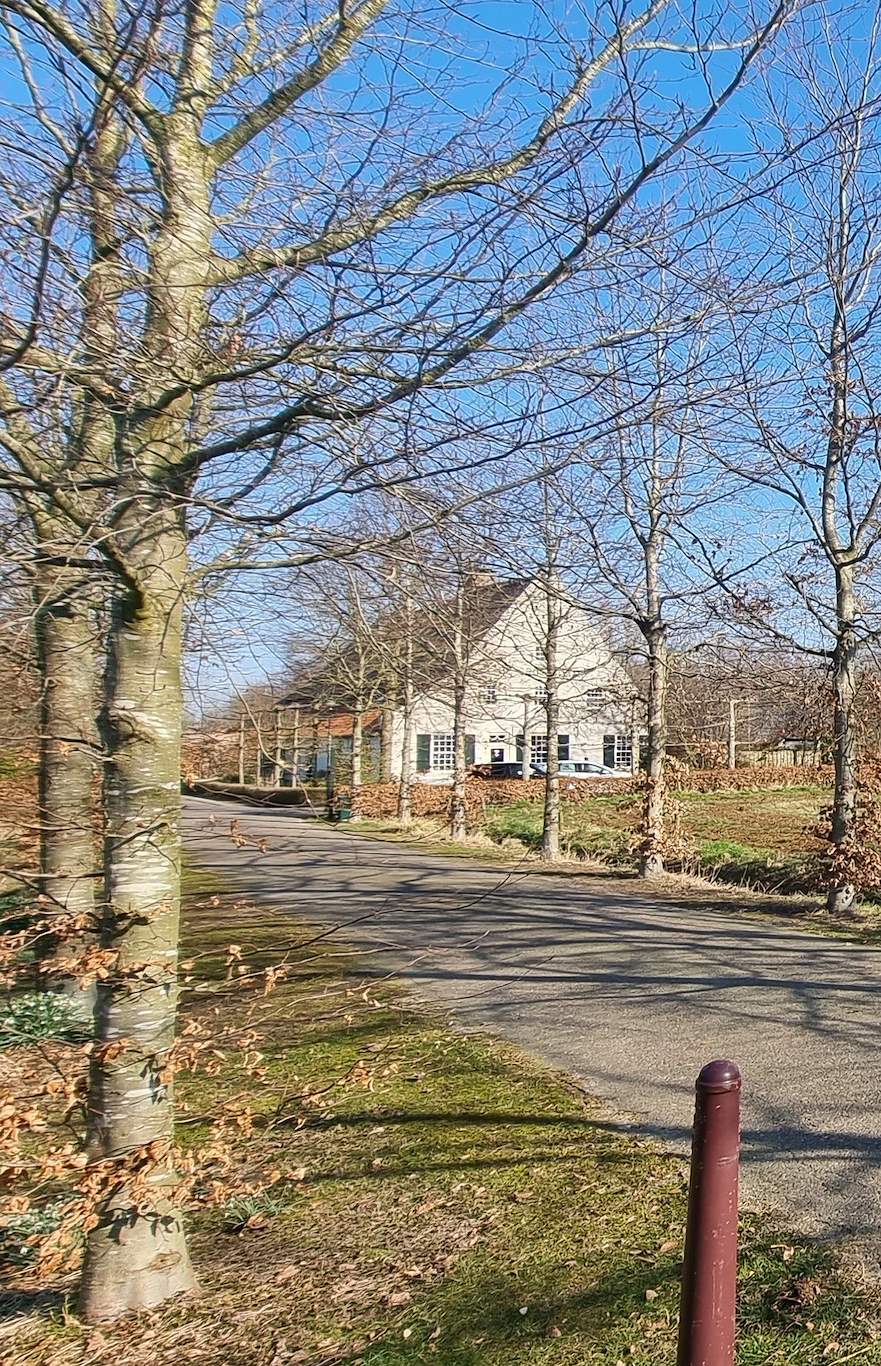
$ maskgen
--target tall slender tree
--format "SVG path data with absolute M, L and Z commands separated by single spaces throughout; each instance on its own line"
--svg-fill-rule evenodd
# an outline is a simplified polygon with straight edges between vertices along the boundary
M 593 25 L 552 102 L 533 93 L 549 74 L 530 32 L 511 54 L 533 60 L 529 128 L 514 140 L 492 97 L 483 112 L 456 116 L 456 70 L 444 71 L 429 12 L 372 0 L 310 11 L 299 31 L 275 7 L 223 7 L 197 0 L 180 12 L 85 6 L 78 0 L 5 0 L 7 48 L 27 95 L 27 141 L 11 130 L 2 167 L 7 313 L 0 341 L 5 488 L 42 499 L 111 584 L 102 712 L 104 867 L 101 940 L 116 968 L 99 989 L 89 1099 L 91 1174 L 102 1190 L 99 1219 L 89 1233 L 81 1309 L 92 1320 L 152 1306 L 193 1284 L 174 1175 L 172 1082 L 167 1065 L 174 1032 L 180 875 L 181 658 L 190 536 L 228 565 L 252 558 L 255 541 L 284 539 L 283 562 L 296 564 L 341 545 L 342 508 L 366 492 L 439 476 L 461 461 L 456 386 L 480 383 L 503 396 L 520 319 L 583 266 L 594 274 L 613 225 L 644 251 L 637 196 L 703 133 L 779 29 L 791 5 L 780 0 L 753 33 L 736 23 L 721 48 L 716 15 L 697 36 L 666 0 L 652 0 L 620 23 Z M 427 118 L 402 77 L 411 43 L 430 54 L 437 123 Z M 701 53 L 705 80 L 692 108 L 666 97 L 679 78 L 671 52 Z M 607 252 L 604 291 L 629 267 L 621 238 Z M 570 213 L 571 194 L 593 208 Z M 656 61 L 657 83 L 641 69 Z

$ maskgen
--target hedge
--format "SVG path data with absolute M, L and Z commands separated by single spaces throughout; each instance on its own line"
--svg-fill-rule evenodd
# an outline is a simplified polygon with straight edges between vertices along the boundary
M 690 770 L 677 765 L 669 783 L 678 791 L 704 792 L 763 789 L 768 790 L 802 787 L 807 785 L 832 786 L 832 767 L 807 768 L 800 765 Z M 540 778 L 526 780 L 487 780 L 472 778 L 466 783 L 466 802 L 470 815 L 477 816 L 486 806 L 506 805 L 525 800 L 540 800 L 544 793 L 544 780 Z M 640 792 L 644 779 L 639 776 L 635 778 L 599 778 L 588 780 L 561 780 L 560 789 L 561 800 L 576 801 L 595 796 L 623 795 Z M 364 818 L 392 818 L 397 812 L 398 786 L 396 782 L 361 787 L 357 799 L 357 810 Z M 412 788 L 412 809 L 415 816 L 445 816 L 450 809 L 451 787 L 415 782 Z
M 306 801 L 306 795 L 302 788 L 262 788 L 247 784 L 229 783 L 213 780 L 205 780 L 182 783 L 182 790 L 187 794 L 237 802 L 250 805 L 271 806 L 303 806 Z

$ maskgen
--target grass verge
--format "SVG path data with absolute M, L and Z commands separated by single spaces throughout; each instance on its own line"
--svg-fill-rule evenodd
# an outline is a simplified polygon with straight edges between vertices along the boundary
M 64 1366 L 124 1358 L 129 1366 L 199 1362 L 209 1366 L 336 1366 L 416 1366 L 667 1366 L 674 1358 L 685 1190 L 682 1164 L 627 1136 L 566 1077 L 546 1070 L 510 1047 L 458 1032 L 443 1021 L 409 1009 L 396 986 L 364 978 L 343 946 L 291 944 L 291 919 L 219 894 L 206 895 L 191 876 L 187 910 L 187 952 L 197 960 L 189 1013 L 239 1019 L 248 1011 L 263 1037 L 265 1075 L 255 1080 L 230 1056 L 218 1074 L 182 1084 L 183 1141 L 198 1144 L 201 1114 L 244 1095 L 256 1119 L 235 1147 L 230 1196 L 223 1205 L 194 1215 L 192 1237 L 203 1296 L 101 1331 L 81 1326 L 63 1306 L 26 1319 L 0 1344 L 20 1366 Z M 843 1269 L 833 1253 L 752 1218 L 744 1221 L 738 1362 L 743 1366 L 820 1366 L 836 1360 L 881 1363 L 881 1295 Z M 225 949 L 231 938 L 241 945 L 246 966 L 260 970 L 286 950 L 292 970 L 288 980 L 267 997 L 250 985 L 225 985 Z

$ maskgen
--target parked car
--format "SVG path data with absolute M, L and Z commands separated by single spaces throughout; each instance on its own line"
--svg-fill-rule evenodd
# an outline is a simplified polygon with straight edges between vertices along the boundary
M 474 771 L 474 775 L 479 778 L 490 779 L 522 779 L 523 775 L 522 761 L 505 761 L 476 765 Z M 530 768 L 530 776 L 542 776 L 544 771 L 543 767 L 536 763 L 531 763 Z
M 582 780 L 587 780 L 607 777 L 612 778 L 628 778 L 632 776 L 629 770 L 617 769 L 605 765 L 587 761 L 560 760 L 559 765 L 560 778 Z M 533 765 L 533 769 L 539 771 L 543 777 L 546 772 L 546 764 L 542 763 Z

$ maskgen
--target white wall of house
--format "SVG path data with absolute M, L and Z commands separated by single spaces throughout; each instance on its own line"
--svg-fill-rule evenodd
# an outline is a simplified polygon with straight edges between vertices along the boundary
M 472 651 L 466 729 L 474 738 L 474 762 L 514 761 L 521 757 L 517 742 L 525 727 L 530 758 L 545 758 L 547 729 L 543 697 L 545 689 L 545 599 L 540 586 L 531 584 L 510 606 Z M 565 758 L 603 763 L 606 737 L 616 736 L 616 766 L 629 767 L 635 719 L 635 691 L 626 673 L 616 661 L 586 613 L 574 608 L 564 608 L 558 647 L 559 736 L 564 738 Z M 430 736 L 430 773 L 439 774 L 452 768 L 453 705 L 450 685 L 442 681 L 416 695 L 414 709 L 415 733 Z M 392 772 L 400 776 L 403 750 L 403 716 L 397 711 L 392 723 Z

